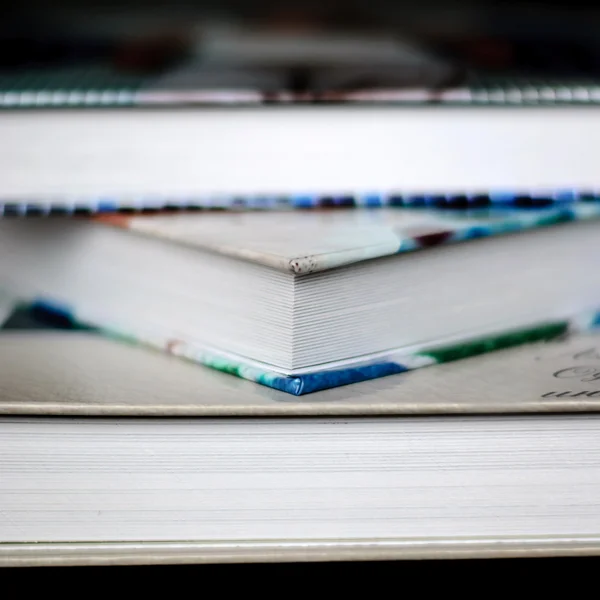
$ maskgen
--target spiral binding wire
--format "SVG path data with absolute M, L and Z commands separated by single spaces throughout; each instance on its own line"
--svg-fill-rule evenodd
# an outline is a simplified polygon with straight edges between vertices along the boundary
M 169 105 L 179 103 L 173 100 L 173 90 L 156 87 L 153 77 L 118 74 L 95 68 L 83 69 L 74 68 L 48 72 L 37 70 L 12 75 L 0 74 L 0 108 L 32 108 L 115 107 L 153 105 L 160 104 Z M 387 103 L 408 105 L 428 103 L 458 105 L 591 105 L 600 104 L 600 80 L 591 78 L 547 79 L 535 76 L 511 75 L 500 76 L 472 72 L 467 74 L 464 85 L 439 89 L 421 89 L 418 94 L 404 88 L 365 91 L 364 100 L 357 100 L 350 94 L 346 100 L 338 93 L 336 102 L 346 102 Z M 256 89 L 258 96 L 243 94 L 235 99 L 238 104 L 248 104 L 296 101 L 302 103 L 305 99 L 305 94 L 296 98 L 287 90 L 282 90 L 279 95 L 271 93 L 262 96 L 261 89 Z M 217 96 L 209 94 L 204 100 L 195 100 L 199 104 L 220 104 Z M 332 102 L 327 96 L 320 100 L 318 93 L 310 102 Z
M 455 91 L 449 90 L 447 96 L 442 92 L 442 100 L 459 102 L 463 104 L 484 105 L 567 105 L 596 104 L 600 103 L 600 81 L 546 81 L 535 78 L 531 79 L 519 78 L 503 79 L 485 78 L 480 81 L 474 81 L 458 95 Z

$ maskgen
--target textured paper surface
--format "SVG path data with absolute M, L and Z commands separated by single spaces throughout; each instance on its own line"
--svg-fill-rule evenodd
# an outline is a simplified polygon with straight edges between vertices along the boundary
M 392 418 L 146 419 L 0 417 L 0 498 L 4 518 L 0 521 L 0 541 L 7 544 L 123 543 L 134 547 L 142 542 L 193 545 L 200 556 L 202 544 L 225 550 L 252 545 L 324 547 L 360 546 L 375 540 L 380 549 L 399 550 L 404 547 L 430 552 L 463 544 L 473 552 L 478 542 L 489 553 L 490 544 L 513 541 L 513 549 L 558 544 L 558 540 L 584 545 L 598 539 L 600 528 L 599 494 L 600 486 L 600 415 L 570 415 L 472 416 Z
M 566 340 L 527 345 L 375 380 L 315 393 L 304 397 L 296 397 L 143 348 L 115 342 L 90 333 L 60 332 L 37 332 L 15 333 L 4 332 L 0 336 L 0 414 L 98 415 L 208 415 L 223 416 L 399 414 L 595 411 L 600 410 L 600 334 L 576 335 Z

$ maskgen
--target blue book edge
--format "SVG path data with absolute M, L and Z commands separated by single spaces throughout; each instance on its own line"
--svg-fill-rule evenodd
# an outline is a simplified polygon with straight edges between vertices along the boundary
M 435 364 L 441 364 L 493 351 L 529 343 L 552 340 L 572 333 L 600 328 L 600 309 L 588 312 L 569 319 L 541 322 L 522 328 L 509 330 L 475 338 L 468 338 L 452 344 L 431 346 L 412 353 L 393 352 L 381 358 L 341 369 L 325 369 L 293 376 L 287 376 L 246 363 L 242 357 L 234 358 L 187 344 L 181 340 L 163 340 L 149 339 L 129 333 L 91 325 L 80 320 L 68 307 L 43 299 L 37 299 L 28 305 L 27 309 L 35 320 L 51 328 L 71 329 L 94 331 L 117 341 L 154 348 L 213 369 L 239 377 L 296 396 L 396 374 Z

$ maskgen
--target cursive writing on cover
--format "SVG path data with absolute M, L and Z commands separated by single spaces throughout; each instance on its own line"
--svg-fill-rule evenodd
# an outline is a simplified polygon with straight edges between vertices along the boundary
M 576 364 L 576 365 L 563 368 L 553 372 L 553 377 L 559 379 L 570 380 L 579 383 L 591 384 L 600 384 L 600 365 Z M 600 390 L 586 389 L 588 390 L 575 391 L 571 390 L 563 391 L 553 391 L 542 394 L 542 398 L 600 398 Z M 600 360 L 600 351 L 596 348 L 592 348 L 572 354 L 570 358 L 575 362 Z
M 557 378 L 564 379 L 572 378 L 577 379 L 582 382 L 600 381 L 600 367 L 590 366 L 577 366 L 563 369 L 555 372 L 553 376 Z

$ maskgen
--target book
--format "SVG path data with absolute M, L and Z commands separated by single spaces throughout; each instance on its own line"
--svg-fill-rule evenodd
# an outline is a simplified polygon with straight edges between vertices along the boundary
M 399 210 L 224 214 L 119 218 L 108 217 L 91 220 L 3 220 L 0 224 L 0 282 L 20 298 L 37 298 L 37 308 L 66 320 L 96 327 L 109 336 L 143 342 L 204 365 L 296 395 L 398 373 L 518 344 L 556 337 L 570 331 L 598 326 L 600 287 L 597 279 L 589 276 L 600 239 L 597 203 L 580 203 L 541 211 L 436 212 Z
M 148 348 L 111 339 L 90 331 L 26 330 L 14 328 L 0 332 L 0 415 L 99 417 L 290 417 L 299 416 L 338 417 L 391 415 L 468 414 L 490 415 L 526 413 L 590 413 L 600 411 L 600 334 L 576 334 L 475 356 L 460 361 L 323 391 L 299 397 L 210 370 Z
M 0 149 L 1 203 L 4 214 L 93 212 L 172 208 L 219 209 L 433 204 L 467 206 L 491 203 L 529 203 L 598 198 L 600 183 L 593 153 L 586 150 L 586 142 L 600 135 L 600 113 L 593 108 L 519 107 L 458 108 L 438 106 L 395 107 L 385 106 L 305 106 L 287 105 L 279 107 L 147 109 L 97 109 L 0 111 L 3 144 Z
M 3 483 L 0 498 L 6 516 L 0 523 L 0 565 L 203 562 L 488 557 L 596 554 L 600 540 L 595 514 L 600 378 L 599 335 L 578 335 L 466 359 L 460 362 L 297 398 L 194 366 L 146 348 L 130 346 L 90 332 L 10 331 L 0 333 L 0 471 Z M 200 419 L 168 418 L 193 416 L 221 417 Z
M 344 418 L 224 419 L 0 417 L 0 496 L 4 517 L 0 523 L 0 565 L 10 565 L 313 560 L 596 554 L 600 544 L 598 513 L 600 415 L 596 414 Z
M 319 27 L 283 29 L 275 23 L 246 27 L 235 24 L 226 27 L 205 23 L 132 35 L 130 26 L 92 34 L 72 25 L 54 33 L 0 37 L 0 110 L 4 144 L 0 152 L 0 212 L 9 215 L 188 208 L 222 209 L 414 204 L 467 205 L 492 202 L 541 203 L 567 198 L 598 197 L 599 184 L 593 151 L 572 152 L 598 135 L 597 103 L 600 99 L 600 72 L 596 42 L 583 39 L 525 39 L 484 35 L 449 40 L 407 39 L 389 32 L 342 33 Z

